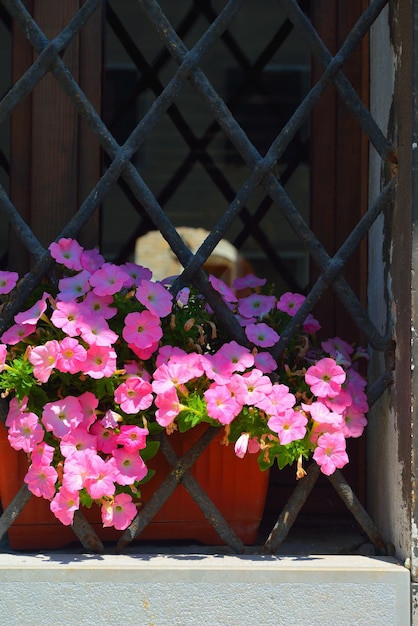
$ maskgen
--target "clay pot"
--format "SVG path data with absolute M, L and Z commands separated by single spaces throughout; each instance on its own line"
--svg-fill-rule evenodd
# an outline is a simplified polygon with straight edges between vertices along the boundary
M 258 467 L 256 454 L 246 456 L 242 459 L 237 458 L 232 445 L 226 446 L 220 444 L 221 431 L 194 464 L 191 472 L 212 500 L 244 544 L 249 545 L 256 543 L 258 529 L 263 513 L 268 484 L 268 472 L 261 472 Z M 158 513 L 138 537 L 138 541 L 187 540 L 208 545 L 219 545 L 223 542 L 185 488 L 179 484 Z M 70 527 L 63 526 L 50 511 L 48 501 L 33 496 L 8 531 L 9 543 L 12 549 L 22 550 L 62 548 L 78 541 Z M 4 510 L 19 490 L 28 467 L 26 455 L 11 448 L 8 442 L 6 428 L 0 423 L 0 499 Z M 146 503 L 171 469 L 160 451 L 153 460 L 146 464 L 158 469 L 157 474 L 141 488 L 141 500 Z M 121 532 L 114 529 L 102 528 L 99 508 L 95 505 L 90 509 L 81 509 L 103 542 L 113 542 L 119 539 Z M 202 433 L 204 425 L 182 434 L 175 433 L 169 437 L 178 456 L 183 455 Z

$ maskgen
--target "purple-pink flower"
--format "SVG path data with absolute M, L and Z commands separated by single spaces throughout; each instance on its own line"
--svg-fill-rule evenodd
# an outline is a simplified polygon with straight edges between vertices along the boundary
M 271 285 L 263 290 L 266 280 L 252 275 L 234 280 L 232 286 L 213 276 L 207 279 L 241 326 L 245 346 L 228 336 L 228 330 L 204 298 L 191 284 L 172 294 L 175 277 L 160 282 L 152 281 L 150 270 L 132 263 L 117 265 L 106 261 L 97 250 L 85 250 L 70 237 L 50 245 L 51 256 L 61 265 L 58 287 L 52 283 L 35 303 L 31 300 L 15 318 L 15 324 L 0 337 L 0 392 L 11 399 L 6 422 L 10 446 L 27 454 L 29 467 L 25 480 L 31 492 L 51 501 L 50 509 L 63 524 L 70 525 L 79 506 L 94 501 L 100 505 L 103 525 L 123 530 L 134 519 L 141 496 L 141 482 L 149 477 L 147 464 L 157 446 L 150 436 L 164 428 L 169 435 L 176 430 L 181 434 L 190 424 L 209 423 L 222 427 L 222 442 L 232 444 L 238 459 L 249 453 L 259 453 L 261 466 L 299 461 L 297 477 L 301 478 L 300 459 L 312 456 L 327 476 L 347 463 L 346 438 L 360 436 L 366 425 L 367 400 L 364 377 L 360 375 L 357 363 L 362 351 L 337 336 L 318 344 L 315 334 L 321 326 L 310 313 L 281 355 L 271 356 L 287 323 L 305 301 L 304 295 L 288 292 L 277 298 Z M 17 274 L 0 271 L 0 295 L 11 293 L 18 279 Z M 19 375 L 23 376 L 20 386 L 15 383 Z
M 136 346 L 141 349 L 147 349 L 162 338 L 162 331 L 159 317 L 147 310 L 142 312 L 133 312 L 128 314 L 125 319 L 125 325 L 122 332 L 122 336 L 128 343 Z
M 328 476 L 334 473 L 337 468 L 341 468 L 348 463 L 349 460 L 346 451 L 346 441 L 343 434 L 339 431 L 334 433 L 325 433 L 318 438 L 317 443 L 317 447 L 314 452 L 313 457 L 320 467 L 322 472 Z
M 16 272 L 6 271 L 0 271 L 0 294 L 7 294 L 11 292 L 16 285 L 19 278 L 19 276 Z
M 265 323 L 261 322 L 262 323 L 254 323 L 250 324 L 245 327 L 245 333 L 248 339 L 255 345 L 264 348 L 273 346 L 279 341 L 280 337 L 276 331 Z
M 268 425 L 270 429 L 278 434 L 281 445 L 285 445 L 291 442 L 299 439 L 303 439 L 306 433 L 306 426 L 308 421 L 305 415 L 300 411 L 296 411 L 292 409 L 288 409 L 282 413 L 279 413 L 275 415 L 268 420 Z
M 309 368 L 305 375 L 305 380 L 310 387 L 313 394 L 320 397 L 332 397 L 336 396 L 340 393 L 341 387 L 346 378 L 346 374 L 343 368 L 336 364 L 335 360 L 331 358 L 323 358 Z
M 125 493 L 122 493 L 115 496 L 113 500 L 104 502 L 101 509 L 102 521 L 104 527 L 114 526 L 117 530 L 125 530 L 136 516 L 137 510 L 130 495 Z

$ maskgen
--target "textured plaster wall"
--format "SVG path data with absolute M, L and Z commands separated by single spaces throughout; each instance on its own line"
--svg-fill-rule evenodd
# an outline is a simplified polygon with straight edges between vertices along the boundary
M 369 240 L 369 270 L 368 299 L 370 316 L 381 334 L 391 330 L 396 343 L 396 363 L 393 386 L 370 411 L 368 433 L 368 507 L 374 520 L 387 541 L 393 544 L 396 555 L 405 560 L 410 554 L 410 522 L 409 499 L 406 492 L 409 479 L 410 437 L 410 390 L 408 382 L 410 375 L 410 355 L 408 303 L 402 302 L 402 298 L 409 299 L 409 286 L 410 256 L 408 252 L 408 242 L 401 238 L 411 231 L 407 220 L 408 212 L 398 196 L 394 209 L 379 217 L 371 230 Z M 397 46 L 395 50 L 392 44 L 393 33 L 389 30 L 398 24 L 398 16 L 386 7 L 371 31 L 371 63 L 370 106 L 372 114 L 382 130 L 397 145 L 399 137 L 397 123 L 399 112 L 394 104 L 395 86 L 398 82 L 401 64 L 402 48 Z M 373 201 L 392 174 L 390 166 L 382 164 L 380 156 L 371 147 L 370 163 L 369 202 Z M 375 378 L 385 369 L 385 355 L 375 352 L 371 354 L 370 368 L 371 380 Z M 405 263 L 405 268 L 401 270 L 400 263 Z
M 391 560 L 356 556 L 260 557 L 207 556 L 197 554 L 170 556 L 142 555 L 131 556 L 45 555 L 30 556 L 0 555 L 0 626 L 90 626 L 105 625 L 178 626 L 281 626 L 305 624 L 313 626 L 409 626 L 409 572 Z

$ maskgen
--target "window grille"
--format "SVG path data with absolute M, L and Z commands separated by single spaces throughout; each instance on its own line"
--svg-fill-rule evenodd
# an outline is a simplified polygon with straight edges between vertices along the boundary
M 286 264 L 286 256 L 279 253 L 260 224 L 275 207 L 297 238 L 299 247 L 317 269 L 318 278 L 308 290 L 306 300 L 273 349 L 274 358 L 283 352 L 295 331 L 330 288 L 374 349 L 387 355 L 388 368 L 367 392 L 371 406 L 391 382 L 392 337 L 379 333 L 342 271 L 379 215 L 391 207 L 396 179 L 396 158 L 394 146 L 382 132 L 344 72 L 345 62 L 368 34 L 388 0 L 373 0 L 356 22 L 336 54 L 330 52 L 310 21 L 308 1 L 276 0 L 284 19 L 252 65 L 238 40 L 231 33 L 233 21 L 245 10 L 246 0 L 190 2 L 181 21 L 174 27 L 168 18 L 171 3 L 146 0 L 131 3 L 130 10 L 140 12 L 154 38 L 163 42 L 163 47 L 153 62 L 146 60 L 135 38 L 117 14 L 118 2 L 83 1 L 57 36 L 48 39 L 32 15 L 30 5 L 18 0 L 0 0 L 1 27 L 24 33 L 34 50 L 34 61 L 3 96 L 0 105 L 0 124 L 6 128 L 11 116 L 46 75 L 52 76 L 102 150 L 104 165 L 100 179 L 89 189 L 58 237 L 75 237 L 107 201 L 111 192 L 119 185 L 137 213 L 138 225 L 114 254 L 118 260 L 132 255 L 135 239 L 149 229 L 159 229 L 184 268 L 177 283 L 193 282 L 203 293 L 233 337 L 240 340 L 242 330 L 226 306 L 214 296 L 202 266 L 229 229 L 235 229 L 235 244 L 240 248 L 252 234 L 265 257 L 291 288 L 302 288 Z M 372 147 L 391 168 L 392 174 L 376 202 L 367 210 L 335 254 L 329 254 L 285 188 L 299 164 L 307 159 L 310 115 L 328 86 L 332 83 Z M 104 120 L 66 65 L 63 55 L 98 11 L 104 10 L 113 36 L 118 38 L 137 70 L 131 76 L 136 95 L 149 87 L 153 95 L 129 111 L 137 118 L 131 131 L 116 127 L 110 111 L 104 111 Z M 207 76 L 206 63 L 213 50 L 222 43 L 251 80 L 267 93 L 276 90 L 284 70 L 268 63 L 293 30 L 321 68 L 320 78 L 308 86 L 305 74 L 292 71 L 296 85 L 282 125 L 267 146 L 265 128 L 261 128 L 262 139 L 246 131 L 245 82 L 235 87 L 233 75 L 226 80 L 232 92 L 223 99 Z M 214 182 L 226 207 L 195 254 L 187 247 L 170 218 L 169 202 L 197 163 Z M 239 554 L 246 549 L 187 470 L 214 434 L 210 429 L 184 458 L 179 462 L 167 438 L 161 439 L 162 449 L 173 469 L 155 497 L 145 507 L 119 540 L 119 550 L 131 543 L 181 480 L 228 546 Z M 4 331 L 42 277 L 53 269 L 50 255 L 12 201 L 5 181 L 0 188 L 2 218 L 31 254 L 35 263 L 20 285 L 18 296 L 4 307 L 0 321 L 0 332 Z M 148 158 L 143 146 L 152 143 L 153 134 L 168 116 L 186 147 L 185 156 L 172 177 L 155 191 L 141 174 L 141 163 Z M 264 551 L 274 553 L 287 534 L 317 480 L 319 469 L 313 464 L 306 478 L 297 485 L 265 543 Z M 339 470 L 328 479 L 370 539 L 383 554 L 387 551 L 382 537 Z M 200 134 L 177 107 L 179 94 L 187 88 L 198 98 L 212 121 Z M 228 163 L 240 168 L 240 183 L 236 190 L 226 178 L 210 147 L 220 138 Z M 4 534 L 30 497 L 25 484 L 0 519 L 0 537 Z M 79 512 L 72 528 L 85 547 L 99 551 L 103 549 L 97 536 Z M 0 146 L 0 168 L 8 175 L 8 151 Z M 261 188 L 263 195 L 258 203 L 252 199 Z M 278 106 L 274 97 L 270 106 Z M 5 418 L 4 401 L 1 416 Z

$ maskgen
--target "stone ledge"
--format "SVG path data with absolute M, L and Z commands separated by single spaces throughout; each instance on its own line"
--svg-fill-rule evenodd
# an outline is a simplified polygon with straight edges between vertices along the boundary
M 37 554 L 0 554 L 0 581 L 1 585 L 0 626 L 11 626 L 97 625 L 97 623 L 160 626 L 236 626 L 305 624 L 327 626 L 408 626 L 410 622 L 410 572 L 390 558 L 382 557 L 319 555 L 290 557 L 187 554 L 163 554 L 97 555 L 58 553 Z

